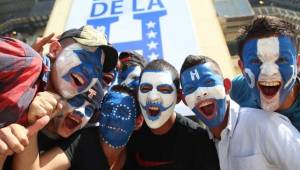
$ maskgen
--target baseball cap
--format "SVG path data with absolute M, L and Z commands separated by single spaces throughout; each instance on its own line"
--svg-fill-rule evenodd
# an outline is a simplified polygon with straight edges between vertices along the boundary
M 99 46 L 103 50 L 105 54 L 105 58 L 103 68 L 103 72 L 109 72 L 113 70 L 116 66 L 118 61 L 118 53 L 116 49 L 109 43 L 105 34 L 103 31 L 99 31 L 95 29 L 91 26 L 89 25 L 85 25 L 78 29 L 71 29 L 66 31 L 60 36 L 59 41 L 60 41 L 67 38 L 71 38 L 73 39 L 80 44 L 92 47 L 96 47 Z

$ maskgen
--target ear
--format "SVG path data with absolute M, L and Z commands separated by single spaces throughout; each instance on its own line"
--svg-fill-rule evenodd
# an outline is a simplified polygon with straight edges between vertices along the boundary
M 182 99 L 182 94 L 183 96 L 182 89 L 179 89 L 177 93 L 177 105 Z
M 135 121 L 135 125 L 134 129 L 135 131 L 140 129 L 143 124 L 144 120 L 143 116 L 141 115 L 143 114 L 139 114 L 136 119 Z
M 223 80 L 223 82 L 225 89 L 226 94 L 229 94 L 231 87 L 231 83 L 230 79 L 226 78 Z
M 244 66 L 242 61 L 240 60 L 242 59 L 238 59 L 238 65 L 241 71 L 244 72 Z
M 50 45 L 49 51 L 49 55 L 51 59 L 56 59 L 56 58 L 61 50 L 62 50 L 62 47 L 58 40 L 53 41 Z
M 298 72 L 300 71 L 299 68 L 300 70 L 300 53 L 297 57 L 297 60 Z
M 187 106 L 187 103 L 185 99 L 185 96 L 182 92 L 181 98 L 184 104 Z

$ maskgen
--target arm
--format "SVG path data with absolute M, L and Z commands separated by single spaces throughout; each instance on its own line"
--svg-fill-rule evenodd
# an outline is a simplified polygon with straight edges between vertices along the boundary
M 13 169 L 17 170 L 21 170 L 25 169 L 30 170 L 37 170 L 39 169 L 48 170 L 58 169 L 56 170 L 63 169 L 67 169 L 69 168 L 71 164 L 68 158 L 62 149 L 56 147 L 42 154 L 39 154 L 38 147 L 37 135 L 35 135 L 30 139 L 30 143 L 29 145 L 24 151 L 19 154 L 16 154 L 13 161 Z
M 266 126 L 266 121 L 262 122 L 263 126 L 260 131 L 261 139 L 261 147 L 262 151 L 266 158 L 270 163 L 275 165 L 281 169 L 290 170 L 299 169 L 300 165 L 300 160 L 299 162 L 300 154 L 300 133 L 296 129 L 285 116 L 278 114 L 271 113 L 269 119 Z

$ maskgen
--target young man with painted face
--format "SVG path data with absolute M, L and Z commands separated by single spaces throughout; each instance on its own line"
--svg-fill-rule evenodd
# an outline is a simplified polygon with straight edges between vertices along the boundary
M 119 66 L 118 80 L 118 84 L 124 85 L 132 89 L 136 89 L 138 88 L 140 75 L 146 64 L 146 61 L 143 56 L 133 51 L 131 52 L 125 51 L 120 53 L 119 58 L 120 63 Z
M 145 122 L 139 131 L 134 132 L 128 145 L 128 165 L 132 165 L 129 169 L 136 169 L 140 170 L 147 169 L 162 169 L 166 170 L 185 169 L 219 169 L 217 154 L 212 142 L 208 137 L 207 132 L 199 127 L 198 124 L 187 118 L 186 118 L 179 114 L 175 113 L 174 108 L 176 104 L 180 101 L 179 76 L 177 70 L 170 64 L 163 60 L 154 60 L 145 66 L 140 78 L 140 83 L 138 91 L 138 99 Z
M 269 170 L 273 169 L 290 170 L 299 169 L 300 165 L 299 159 L 300 155 L 300 134 L 285 116 L 274 112 L 269 112 L 262 110 L 253 108 L 241 107 L 229 98 L 228 94 L 231 86 L 230 80 L 223 77 L 220 69 L 217 63 L 213 60 L 207 57 L 190 55 L 185 60 L 181 69 L 181 83 L 183 90 L 185 102 L 190 109 L 195 113 L 197 118 L 205 123 L 209 129 L 210 136 L 215 142 L 219 157 L 221 170 L 239 170 L 237 169 L 250 170 L 256 169 L 263 170 Z
M 92 122 L 91 118 L 97 116 L 94 114 L 99 113 L 100 104 L 103 96 L 102 88 L 99 81 L 90 89 L 84 93 L 76 96 L 63 103 L 63 108 L 59 116 L 53 117 L 43 130 L 37 135 L 33 135 L 30 139 L 28 147 L 22 152 L 15 155 L 14 159 L 13 168 L 18 169 L 86 169 L 90 169 L 94 168 L 101 169 L 103 165 L 101 164 L 105 159 L 100 148 L 98 129 Z M 37 107 L 34 104 L 33 107 Z M 49 96 L 48 99 L 50 101 Z
M 27 74 L 21 75 L 17 82 L 25 78 L 29 81 L 37 78 L 38 73 L 42 70 L 44 74 L 40 76 L 43 82 L 47 82 L 47 90 L 51 92 L 51 97 L 55 96 L 56 100 L 53 101 L 54 106 L 48 113 L 44 110 L 39 108 L 33 112 L 32 111 L 33 117 L 41 117 L 46 114 L 52 114 L 60 106 L 59 102 L 60 98 L 69 99 L 78 94 L 86 91 L 92 87 L 96 82 L 97 80 L 102 78 L 102 72 L 109 72 L 114 69 L 118 60 L 117 51 L 108 44 L 104 34 L 96 30 L 89 26 L 84 26 L 79 29 L 72 29 L 63 33 L 58 41 L 54 40 L 50 46 L 50 52 L 48 56 L 53 60 L 53 64 L 51 67 L 51 71 L 49 74 L 50 63 L 49 58 L 45 56 L 43 59 L 35 52 L 24 45 L 12 40 L 8 40 L 12 45 L 8 43 L 1 48 L 3 52 L 10 51 L 12 54 L 15 49 L 19 56 L 25 55 L 25 57 L 18 57 L 20 61 L 15 63 L 22 63 L 21 59 L 25 60 L 28 65 Z M 2 139 L 5 139 L 4 143 L 0 142 L 0 150 L 2 154 L 11 151 L 15 152 L 27 145 L 18 140 L 18 135 L 6 127 L 6 131 L 2 133 Z M 24 112 L 27 108 L 24 104 L 28 105 L 32 100 L 33 95 L 38 90 L 46 90 L 44 89 L 39 89 L 36 84 L 30 88 L 27 87 L 25 80 L 22 84 L 22 88 L 16 88 L 16 89 L 29 88 L 28 89 L 24 94 L 16 93 L 23 96 L 18 104 L 21 109 L 20 112 Z M 18 73 L 24 71 L 25 73 L 27 68 L 16 65 L 16 68 L 21 69 Z M 27 115 L 23 114 L 22 121 L 25 125 L 27 122 Z M 25 52 L 17 48 L 26 48 Z M 35 65 L 30 65 L 30 60 L 32 60 Z M 30 69 L 37 71 L 30 74 Z M 43 105 L 43 100 L 40 100 L 39 105 Z M 14 115 L 14 119 L 15 119 L 21 116 Z M 26 78 L 29 74 L 33 77 Z M 42 67 L 42 59 L 45 66 Z M 9 98 L 15 95 L 8 95 Z M 35 55 L 38 57 L 30 57 Z M 7 47 L 10 50 L 5 50 Z M 11 110 L 13 114 L 15 111 Z M 12 98 L 17 99 L 17 97 Z
M 139 125 L 141 119 L 140 110 L 134 91 L 129 89 L 127 86 L 115 85 L 108 92 L 103 99 L 101 106 L 101 113 L 99 119 L 100 140 L 101 146 L 106 157 L 109 169 L 114 170 L 122 169 L 125 165 L 126 155 L 126 151 L 125 147 L 132 133 Z
M 295 27 L 289 23 L 279 18 L 267 16 L 260 16 L 255 19 L 252 24 L 246 27 L 242 30 L 241 34 L 238 38 L 238 45 L 240 58 L 239 65 L 243 73 L 243 76 L 240 75 L 233 79 L 233 89 L 231 92 L 231 97 L 242 106 L 260 108 L 269 111 L 276 111 L 288 117 L 296 128 L 300 131 L 300 113 L 299 80 L 297 77 L 299 63 L 297 33 Z

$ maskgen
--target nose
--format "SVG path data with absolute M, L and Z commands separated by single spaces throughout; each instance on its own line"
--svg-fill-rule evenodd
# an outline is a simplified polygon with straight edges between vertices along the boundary
M 263 63 L 260 68 L 261 70 L 260 74 L 268 76 L 272 76 L 278 73 L 279 72 L 279 68 L 277 64 L 269 62 L 265 62 L 267 63 Z
M 197 95 L 197 99 L 200 100 L 200 99 L 208 96 L 208 93 L 207 92 L 200 89 L 200 91 L 198 88 L 196 95 Z
M 151 91 L 148 96 L 148 100 L 153 101 L 151 102 L 159 101 L 160 97 L 158 93 L 159 92 Z

